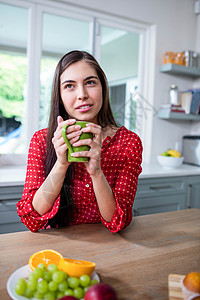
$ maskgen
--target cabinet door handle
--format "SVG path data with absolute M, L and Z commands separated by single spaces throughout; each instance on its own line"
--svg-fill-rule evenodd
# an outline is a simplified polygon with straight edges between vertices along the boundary
M 187 201 L 187 208 L 191 208 L 192 200 L 192 184 L 189 184 L 188 196 Z
M 170 185 L 165 185 L 161 186 L 150 186 L 149 188 L 153 190 L 158 190 L 167 189 L 171 188 L 169 189 L 174 188 Z

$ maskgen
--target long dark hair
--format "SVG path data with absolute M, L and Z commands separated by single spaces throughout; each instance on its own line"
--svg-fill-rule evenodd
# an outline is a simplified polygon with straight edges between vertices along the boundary
M 107 126 L 117 126 L 113 116 L 109 100 L 109 91 L 108 86 L 107 79 L 104 72 L 94 57 L 90 54 L 88 52 L 75 50 L 68 53 L 63 56 L 58 63 L 55 71 L 53 80 L 51 98 L 51 105 L 47 137 L 46 166 L 46 177 L 50 172 L 57 159 L 53 144 L 52 143 L 52 139 L 57 127 L 57 117 L 60 116 L 65 120 L 69 118 L 68 114 L 65 109 L 61 98 L 60 89 L 60 77 L 67 67 L 79 61 L 85 61 L 94 68 L 98 76 L 102 86 L 102 97 L 103 101 L 102 106 L 98 114 L 97 119 L 99 125 L 103 128 Z M 52 227 L 62 227 L 67 225 L 72 220 L 75 207 L 73 201 L 70 190 L 70 183 L 74 174 L 73 162 L 71 163 L 66 173 L 65 179 L 61 191 L 61 200 L 59 209 L 56 215 L 52 219 L 48 221 L 48 225 Z

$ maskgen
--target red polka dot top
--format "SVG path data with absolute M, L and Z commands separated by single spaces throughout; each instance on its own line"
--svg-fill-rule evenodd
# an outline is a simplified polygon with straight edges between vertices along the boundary
M 138 177 L 142 170 L 141 166 L 142 160 L 142 144 L 138 135 L 128 130 L 123 126 L 111 137 L 108 136 L 103 142 L 101 156 L 101 167 L 106 178 L 113 192 L 117 205 L 115 212 L 110 223 L 104 220 L 100 213 L 95 196 L 90 175 L 86 170 L 84 163 L 74 163 L 74 177 L 71 183 L 73 200 L 76 208 L 73 219 L 69 225 L 89 223 L 98 223 L 100 222 L 112 232 L 117 232 L 129 225 L 132 219 L 132 209 L 137 187 Z M 35 133 L 32 138 L 30 143 L 27 166 L 27 170 L 24 188 L 22 198 L 17 204 L 17 212 L 20 217 L 22 222 L 33 232 L 43 229 L 46 223 L 57 213 L 60 202 L 60 194 L 55 201 L 50 211 L 41 216 L 32 206 L 33 197 L 45 179 L 45 159 L 46 147 L 47 129 L 42 129 Z

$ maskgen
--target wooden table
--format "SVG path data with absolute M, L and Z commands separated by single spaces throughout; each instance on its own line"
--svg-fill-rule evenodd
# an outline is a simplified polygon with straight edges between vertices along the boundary
M 99 275 L 102 281 L 111 284 L 116 290 L 120 300 L 139 299 L 168 299 L 168 273 L 183 274 L 196 270 L 200 271 L 200 209 L 189 209 L 180 211 L 135 217 L 128 228 L 118 233 L 112 234 L 101 224 L 76 225 L 63 229 L 56 229 L 44 230 L 37 233 L 23 232 L 0 235 L 0 299 L 5 300 L 10 299 L 7 293 L 6 287 L 6 283 L 10 275 L 19 268 L 27 264 L 30 256 L 35 252 L 44 249 L 53 249 L 58 251 L 65 257 L 92 261 L 96 263 L 96 271 Z

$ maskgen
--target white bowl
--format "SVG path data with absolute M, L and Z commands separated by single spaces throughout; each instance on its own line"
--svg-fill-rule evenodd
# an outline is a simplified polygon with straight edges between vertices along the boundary
M 182 157 L 177 157 L 165 156 L 159 155 L 158 154 L 157 159 L 159 163 L 163 168 L 172 169 L 180 167 L 182 164 L 184 159 L 183 155 Z

